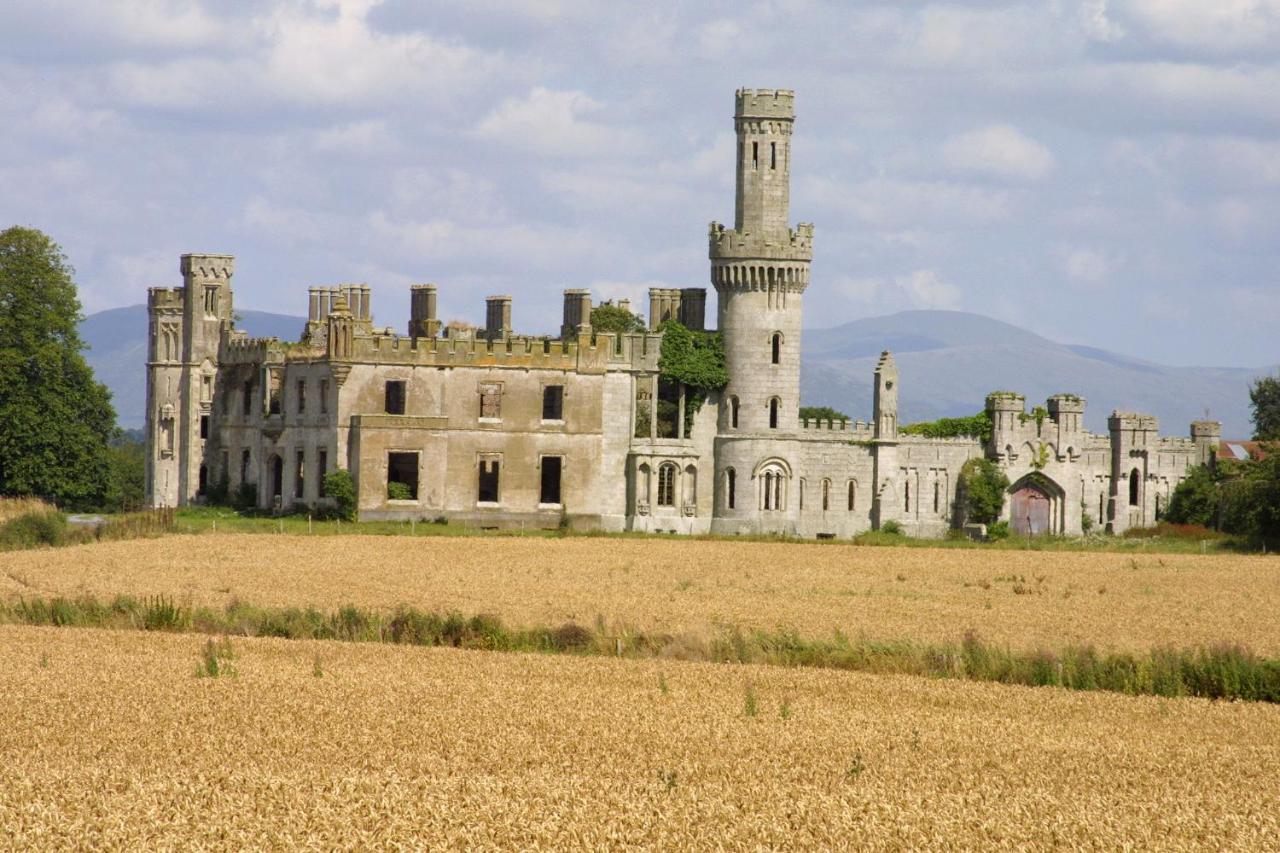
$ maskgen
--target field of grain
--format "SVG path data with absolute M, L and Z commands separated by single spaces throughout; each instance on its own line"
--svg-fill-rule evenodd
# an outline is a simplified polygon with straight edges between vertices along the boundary
M 1143 652 L 1157 646 L 1184 647 L 1230 641 L 1273 656 L 1280 653 L 1280 559 L 1256 556 L 945 550 L 744 542 L 574 538 L 421 537 L 327 537 L 205 534 L 0 554 L 0 597 L 69 595 L 166 594 L 184 603 L 219 606 L 237 598 L 257 605 L 337 607 L 346 604 L 391 608 L 402 603 L 424 609 L 496 614 L 514 626 L 554 626 L 569 621 L 674 633 L 706 634 L 727 626 L 795 629 L 811 637 L 828 637 L 835 630 L 876 639 L 954 642 L 971 629 L 987 640 L 1023 649 L 1089 643 L 1108 649 Z
M 234 677 L 196 678 L 202 637 L 4 626 L 0 634 L 0 847 L 368 847 L 373 845 L 584 846 L 915 846 L 1266 847 L 1280 837 L 1280 706 L 1146 698 L 787 668 L 528 655 L 277 640 L 234 640 Z

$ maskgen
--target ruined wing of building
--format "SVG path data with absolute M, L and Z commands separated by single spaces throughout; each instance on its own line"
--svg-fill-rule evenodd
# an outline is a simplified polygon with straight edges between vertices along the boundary
M 990 439 L 905 436 L 898 425 L 899 376 L 892 355 L 884 353 L 874 373 L 874 406 L 869 421 L 800 421 L 801 302 L 809 281 L 815 229 L 788 219 L 795 95 L 789 90 L 741 90 L 735 93 L 736 185 L 734 226 L 712 223 L 709 230 L 710 282 L 717 294 L 716 322 L 726 354 L 729 383 L 694 410 L 684 389 L 659 377 L 660 324 L 669 317 L 703 330 L 706 289 L 652 289 L 647 330 L 620 334 L 593 331 L 590 292 L 565 290 L 563 325 L 558 339 L 515 334 L 510 296 L 489 297 L 483 330 L 441 327 L 434 284 L 412 286 L 406 335 L 374 327 L 367 285 L 310 288 L 308 320 L 299 342 L 249 338 L 232 321 L 234 259 L 228 255 L 182 255 L 180 287 L 151 289 L 147 416 L 147 496 L 153 506 L 199 503 L 214 483 L 253 494 L 259 507 L 285 510 L 324 503 L 324 474 L 345 467 L 355 480 L 361 519 L 445 518 L 482 527 L 522 525 L 696 533 L 778 533 L 812 537 L 848 537 L 895 522 L 908 534 L 939 537 L 958 524 L 957 485 L 963 463 L 980 456 L 997 462 L 1012 483 L 1003 513 L 1018 531 L 1074 534 L 1093 524 L 1116 531 L 1152 524 L 1189 467 L 1209 459 L 1221 438 L 1218 423 L 1195 422 L 1188 438 L 1159 437 L 1155 417 L 1116 412 L 1105 435 L 1083 429 L 1084 399 L 1063 393 L 1030 413 L 1019 394 L 993 393 L 985 403 L 994 427 Z

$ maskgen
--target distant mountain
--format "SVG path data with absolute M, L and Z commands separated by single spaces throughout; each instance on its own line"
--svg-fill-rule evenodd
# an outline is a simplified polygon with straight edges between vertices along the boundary
M 892 349 L 900 371 L 900 420 L 904 422 L 973 414 L 982 407 L 987 392 L 1008 389 L 1027 395 L 1029 407 L 1054 393 L 1069 392 L 1087 398 L 1086 425 L 1096 431 L 1105 431 L 1107 415 L 1114 409 L 1135 410 L 1159 416 L 1164 434 L 1185 435 L 1190 421 L 1202 417 L 1205 409 L 1223 424 L 1225 438 L 1251 435 L 1247 389 L 1251 378 L 1270 372 L 1261 368 L 1172 368 L 1091 347 L 1062 345 L 1018 327 L 979 315 L 947 311 L 913 311 L 858 320 L 835 328 L 804 331 L 801 397 L 806 405 L 829 405 L 864 421 L 871 418 L 871 378 L 881 350 Z M 144 424 L 147 318 L 145 305 L 107 310 L 87 317 L 80 331 L 91 348 L 87 357 L 99 379 L 110 387 L 122 427 L 138 428 Z M 244 310 L 239 326 L 253 335 L 297 340 L 306 318 Z
M 111 391 L 120 426 L 127 429 L 144 427 L 146 399 L 145 379 L 148 327 L 147 309 L 145 305 L 116 308 L 89 315 L 81 325 L 81 335 L 89 347 L 87 358 L 99 381 L 107 385 Z M 241 321 L 236 325 L 256 337 L 278 337 L 285 340 L 297 340 L 306 322 L 305 318 L 254 311 L 241 311 Z
M 1091 347 L 1063 345 L 1017 327 L 984 316 L 955 311 L 911 311 L 860 320 L 834 328 L 804 331 L 801 394 L 805 404 L 829 406 L 869 421 L 872 407 L 872 375 L 881 350 L 892 349 L 900 372 L 900 422 L 971 415 L 981 409 L 987 392 L 1010 389 L 1026 395 L 1029 407 L 1055 393 L 1068 392 L 1087 398 L 1086 427 L 1104 433 L 1108 414 L 1115 409 L 1139 411 L 1158 416 L 1164 434 L 1185 435 L 1191 420 L 1202 418 L 1207 408 L 1212 418 L 1222 421 L 1225 438 L 1251 435 L 1248 390 L 1249 380 L 1269 372 L 1266 368 L 1227 368 L 1169 367 Z

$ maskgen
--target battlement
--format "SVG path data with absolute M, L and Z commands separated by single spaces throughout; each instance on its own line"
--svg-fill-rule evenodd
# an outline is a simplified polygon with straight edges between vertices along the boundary
M 784 89 L 759 89 L 739 88 L 735 94 L 735 118 L 751 118 L 794 119 L 794 90 Z
M 1002 392 L 990 393 L 986 398 L 986 410 L 993 412 L 1012 412 L 1021 413 L 1025 412 L 1025 396 L 1014 392 Z
M 224 254 L 188 253 L 180 256 L 180 273 L 184 278 L 193 278 L 205 280 L 212 279 L 230 279 L 234 274 L 235 260 L 233 255 Z
M 813 437 L 814 432 L 822 436 L 831 433 L 833 438 L 852 438 L 871 439 L 874 427 L 871 423 L 859 420 L 833 419 L 824 418 L 814 419 L 801 418 L 800 427 L 807 437 Z
M 185 288 L 180 287 L 176 288 L 154 287 L 148 289 L 148 307 L 151 312 L 159 309 L 182 310 Z
M 1086 406 L 1086 400 L 1073 394 L 1055 394 L 1047 399 L 1047 409 L 1051 418 L 1057 420 L 1059 415 L 1069 413 L 1082 414 Z
M 1114 411 L 1108 419 L 1108 427 L 1111 432 L 1126 430 L 1151 431 L 1158 431 L 1158 420 L 1156 416 L 1138 413 Z
M 1192 438 L 1209 439 L 1220 439 L 1222 432 L 1221 423 L 1217 421 L 1203 420 L 1200 420 L 1191 422 L 1190 429 L 1190 434 Z
M 709 250 L 711 260 L 749 258 L 758 259 L 799 260 L 812 260 L 814 227 L 812 223 L 800 223 L 794 228 L 778 234 L 757 234 L 736 231 L 716 221 L 709 224 Z

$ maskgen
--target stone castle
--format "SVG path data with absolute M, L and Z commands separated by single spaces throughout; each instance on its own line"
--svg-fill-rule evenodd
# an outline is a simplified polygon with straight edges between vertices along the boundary
M 686 388 L 659 378 L 660 323 L 673 317 L 691 329 L 705 329 L 705 288 L 651 289 L 647 330 L 617 334 L 593 331 L 590 292 L 565 290 L 562 334 L 557 338 L 515 335 L 510 296 L 489 297 L 484 329 L 445 328 L 436 314 L 437 287 L 413 285 L 407 335 L 374 327 L 367 285 L 310 289 L 308 319 L 299 342 L 249 338 L 233 325 L 231 255 L 182 255 L 180 288 L 151 288 L 147 418 L 149 503 L 174 506 L 200 501 L 214 482 L 253 492 L 259 507 L 285 509 L 325 502 L 323 475 L 340 467 L 351 471 L 361 519 L 445 518 L 479 527 L 552 526 L 697 534 L 784 533 L 812 538 L 848 537 L 895 522 L 908 534 L 937 537 L 957 525 L 957 481 L 964 462 L 983 456 L 999 464 L 1012 483 L 1003 513 L 1017 532 L 1076 534 L 1089 527 L 1118 531 L 1152 524 L 1189 468 L 1212 458 L 1221 436 L 1217 422 L 1195 421 L 1187 438 L 1161 437 L 1153 416 L 1114 412 L 1103 435 L 1083 429 L 1084 399 L 1061 393 L 1028 413 L 1024 397 L 1004 391 L 987 397 L 992 438 L 928 438 L 901 433 L 898 420 L 899 375 L 888 351 L 875 369 L 873 411 L 869 422 L 800 420 L 801 299 L 809 284 L 813 225 L 789 225 L 789 197 L 794 100 L 792 91 L 743 89 L 735 94 L 736 188 L 734 225 L 710 224 L 710 281 L 717 294 L 716 326 L 722 337 L 730 381 L 696 408 Z

